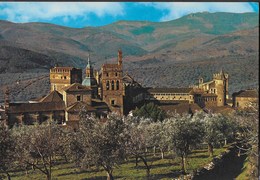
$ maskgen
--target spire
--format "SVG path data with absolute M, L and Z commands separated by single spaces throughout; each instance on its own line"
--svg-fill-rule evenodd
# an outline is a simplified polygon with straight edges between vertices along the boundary
M 223 68 L 221 68 L 220 74 L 221 78 L 225 79 L 226 78 L 225 74 L 223 70 Z
M 86 77 L 93 77 L 93 69 L 91 65 L 90 56 L 89 52 L 88 55 L 88 62 L 86 68 Z
M 122 65 L 122 50 L 120 48 L 118 51 L 118 65 Z
M 88 54 L 88 59 L 87 68 L 91 68 L 90 59 L 90 54 Z
M 222 67 L 220 73 L 220 74 L 224 74 L 223 69 Z

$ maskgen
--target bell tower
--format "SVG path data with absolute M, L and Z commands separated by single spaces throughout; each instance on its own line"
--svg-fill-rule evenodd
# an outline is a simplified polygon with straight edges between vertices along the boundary
M 101 96 L 103 101 L 107 103 L 111 111 L 114 111 L 123 114 L 124 112 L 123 95 L 124 97 L 123 77 L 122 58 L 122 51 L 119 49 L 118 51 L 117 64 L 103 64 L 101 69 L 102 73 L 101 80 Z

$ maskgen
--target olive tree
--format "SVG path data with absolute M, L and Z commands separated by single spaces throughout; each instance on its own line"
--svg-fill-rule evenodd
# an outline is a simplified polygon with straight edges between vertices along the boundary
M 82 115 L 81 118 L 79 128 L 78 139 L 79 143 L 77 145 L 81 152 L 78 154 L 82 158 L 78 159 L 82 168 L 86 165 L 94 165 L 98 167 L 102 167 L 107 173 L 107 179 L 110 180 L 114 179 L 113 175 L 113 171 L 115 167 L 124 161 L 125 157 L 125 144 L 127 136 L 125 132 L 125 125 L 122 117 L 114 113 L 113 113 L 109 115 L 107 119 L 99 119 L 92 116 Z
M 219 144 L 221 144 L 221 141 L 226 141 L 226 139 L 229 139 L 233 134 L 234 130 L 234 126 L 232 122 L 226 116 L 219 114 L 214 114 L 210 113 L 208 114 L 201 112 L 203 113 L 199 112 L 201 113 L 197 113 L 192 117 L 198 121 L 202 121 L 204 130 L 205 130 L 204 141 L 205 142 L 208 144 L 208 152 L 210 157 L 214 156 L 213 155 L 213 151 L 214 145 Z
M 11 178 L 9 172 L 14 166 L 14 153 L 15 143 L 14 138 L 12 135 L 11 131 L 8 127 L 4 122 L 0 122 L 0 172 L 2 175 L 2 173 L 6 174 L 7 178 L 10 180 Z M 0 175 L 0 180 L 1 178 L 1 176 Z
M 57 154 L 58 156 L 57 147 L 59 147 L 58 133 L 60 127 L 54 123 L 50 122 L 47 122 L 40 125 L 39 124 L 28 126 L 23 125 L 14 129 L 14 134 L 16 141 L 15 153 L 16 159 L 20 165 L 24 167 L 31 166 L 36 169 L 45 174 L 47 180 L 51 179 L 52 173 L 52 169 L 54 161 L 54 158 Z
M 150 126 L 151 121 L 150 119 L 146 119 L 135 117 L 127 117 L 126 120 L 127 128 L 127 132 L 129 136 L 127 143 L 126 141 L 126 146 L 127 154 L 130 156 L 134 156 L 136 160 L 136 167 L 138 164 L 138 159 L 142 160 L 146 168 L 146 173 L 148 178 L 150 175 L 150 170 L 151 166 L 148 164 L 147 157 L 147 148 L 150 142 L 149 141 L 149 132 L 147 131 L 149 124 Z
M 161 158 L 164 159 L 164 154 L 165 152 L 168 148 L 169 138 L 166 131 L 167 129 L 167 128 L 163 122 L 157 121 L 159 122 L 154 122 L 148 125 L 147 129 L 148 133 L 148 136 L 147 134 L 149 144 L 154 147 L 154 157 L 155 155 L 155 151 L 157 146 L 160 150 L 161 154 Z
M 186 160 L 190 151 L 192 147 L 197 145 L 202 142 L 204 134 L 204 131 L 202 122 L 195 119 L 190 115 L 184 114 L 186 115 L 179 116 L 177 115 L 168 119 L 166 119 L 164 123 L 168 128 L 167 133 L 168 131 L 168 135 L 170 138 L 170 145 L 179 157 L 181 157 L 181 168 L 184 175 L 186 172 Z
M 256 104 L 249 103 L 247 108 L 243 110 L 239 111 L 233 116 L 233 120 L 238 124 L 239 129 L 237 134 L 237 138 L 238 142 L 239 142 L 238 147 L 242 153 L 239 154 L 244 154 L 248 155 L 248 161 L 250 165 L 250 172 L 249 177 L 252 179 L 256 179 L 258 178 L 259 168 L 259 106 L 260 105 Z

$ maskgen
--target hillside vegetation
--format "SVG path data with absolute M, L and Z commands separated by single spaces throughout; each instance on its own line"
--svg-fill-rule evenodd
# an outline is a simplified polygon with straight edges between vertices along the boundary
M 9 85 L 14 86 L 13 82 L 20 81 L 32 73 L 36 76 L 40 77 L 44 72 L 47 76 L 48 71 L 54 64 L 84 68 L 89 52 L 92 61 L 97 69 L 104 63 L 109 62 L 115 62 L 118 48 L 123 49 L 124 63 L 124 67 L 127 72 L 134 77 L 145 86 L 188 86 L 197 82 L 198 75 L 202 75 L 206 79 L 212 78 L 212 73 L 218 71 L 222 68 L 230 74 L 230 93 L 241 89 L 258 87 L 259 25 L 259 15 L 256 13 L 205 13 L 195 13 L 184 16 L 178 19 L 166 22 L 130 21 L 120 21 L 101 27 L 70 28 L 46 23 L 23 23 L 21 24 L 4 21 L 0 21 L 0 74 L 1 78 L 10 73 L 16 73 L 9 80 Z M 7 85 L 4 80 L 0 80 L 0 89 Z M 35 93 L 28 93 L 25 99 L 33 98 Z M 48 84 L 48 79 L 42 79 L 40 84 Z M 42 92 L 48 92 L 49 87 L 45 87 Z M 38 87 L 34 87 L 35 92 L 39 92 Z M 17 73 L 23 74 L 16 77 Z M 18 95 L 16 100 L 21 100 Z M 1 94 L 0 101 L 2 101 Z

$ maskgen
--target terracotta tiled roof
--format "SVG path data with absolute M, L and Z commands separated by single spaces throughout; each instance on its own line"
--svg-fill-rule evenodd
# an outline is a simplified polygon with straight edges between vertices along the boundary
M 126 74 L 123 78 L 123 82 L 127 83 L 131 83 L 135 82 L 133 78 L 128 74 Z
M 76 102 L 70 106 L 66 109 L 68 112 L 79 112 L 83 110 L 84 109 L 88 111 L 88 112 L 92 112 L 96 110 L 96 109 L 87 104 L 87 103 L 80 101 L 81 102 Z
M 61 94 L 55 90 L 53 91 L 49 94 L 40 100 L 40 102 L 62 102 L 63 101 L 63 97 L 62 94 Z
M 92 106 L 96 109 L 108 109 L 108 105 L 104 102 L 98 99 L 92 99 Z
M 65 107 L 64 102 L 41 102 L 37 103 L 10 103 L 9 106 L 8 112 L 11 113 L 15 113 L 38 112 L 55 111 L 59 111 L 64 110 Z
M 203 93 L 202 96 L 205 97 L 217 97 L 217 95 L 213 93 Z
M 160 107 L 161 108 L 166 111 L 174 112 L 179 114 L 188 113 L 192 113 L 190 112 L 195 113 L 197 111 L 202 111 L 202 110 L 196 103 L 192 104 L 186 103 L 179 103 L 181 104 L 171 105 L 172 104 L 166 105 L 167 104 L 163 105 L 159 105 Z
M 122 78 L 123 82 L 123 83 L 127 84 L 127 83 L 132 85 L 135 86 L 140 87 L 141 89 L 141 85 L 136 81 L 128 74 L 127 74 Z
M 193 88 L 150 88 L 149 87 L 148 92 L 153 93 L 189 93 L 191 92 Z
M 231 106 L 227 105 L 225 106 L 218 106 L 220 107 L 216 106 L 207 106 L 205 107 L 208 111 L 209 110 L 214 113 L 228 114 L 233 112 L 235 111 Z
M 233 96 L 238 97 L 255 97 L 255 98 L 259 97 L 257 90 L 241 90 L 241 91 L 234 93 L 233 92 Z
M 154 100 L 156 101 L 160 104 L 174 104 L 185 103 L 189 103 L 189 100 Z
M 84 86 L 78 83 L 75 83 L 69 86 L 64 88 L 63 90 L 66 92 L 72 92 L 87 91 L 91 91 L 91 88 L 89 87 Z
M 198 94 L 202 95 L 204 92 L 205 91 L 199 88 L 194 88 L 196 89 L 193 88 L 190 93 L 191 94 L 193 95 Z

